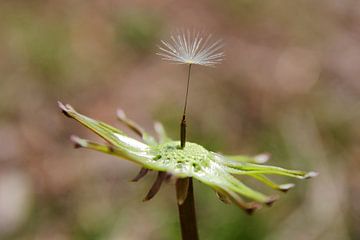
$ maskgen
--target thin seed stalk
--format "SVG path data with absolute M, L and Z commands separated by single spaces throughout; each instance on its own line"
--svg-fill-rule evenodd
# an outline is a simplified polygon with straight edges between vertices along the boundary
M 180 138 L 181 146 L 182 150 L 185 146 L 186 142 L 186 113 L 188 97 L 190 81 L 191 73 L 191 68 L 192 64 L 189 64 L 188 72 L 187 83 L 185 99 L 184 105 L 183 114 L 180 126 Z

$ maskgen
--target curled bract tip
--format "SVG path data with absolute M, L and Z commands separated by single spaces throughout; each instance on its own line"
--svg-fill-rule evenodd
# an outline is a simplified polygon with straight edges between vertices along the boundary
M 312 171 L 310 172 L 309 172 L 303 177 L 306 179 L 317 177 L 319 174 L 318 172 Z
M 271 207 L 275 201 L 276 201 L 280 198 L 279 197 L 275 195 L 276 196 L 272 196 L 268 197 L 268 198 L 265 203 L 267 206 Z
M 254 158 L 256 163 L 263 164 L 261 163 L 266 163 L 271 158 L 271 154 L 267 153 L 263 153 L 263 154 L 256 155 Z
M 82 139 L 75 135 L 71 135 L 70 140 L 74 143 L 74 147 L 76 148 L 85 147 L 87 146 L 87 141 L 83 139 Z
M 58 101 L 58 105 L 64 115 L 68 117 L 72 117 L 68 114 L 69 108 L 71 108 L 71 106 L 69 105 L 64 105 L 62 102 Z
M 286 192 L 292 188 L 296 186 L 294 185 L 296 184 L 290 183 L 286 184 L 283 184 L 279 185 L 279 190 L 283 191 L 281 192 Z
M 118 109 L 116 113 L 117 113 L 118 118 L 122 119 L 126 119 L 126 115 L 124 111 L 122 109 Z
M 262 208 L 262 206 L 260 204 L 253 202 L 251 203 L 250 203 L 248 207 L 244 209 L 247 214 L 251 215 L 256 211 Z

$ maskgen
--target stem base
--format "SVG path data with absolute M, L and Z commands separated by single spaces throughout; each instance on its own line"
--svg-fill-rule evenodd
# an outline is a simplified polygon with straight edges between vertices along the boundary
M 199 239 L 198 234 L 195 207 L 194 200 L 193 183 L 192 178 L 189 178 L 188 191 L 187 196 L 183 203 L 181 206 L 178 202 L 178 206 L 180 222 L 182 238 L 184 240 L 197 240 Z M 179 195 L 179 192 L 177 187 L 177 195 Z

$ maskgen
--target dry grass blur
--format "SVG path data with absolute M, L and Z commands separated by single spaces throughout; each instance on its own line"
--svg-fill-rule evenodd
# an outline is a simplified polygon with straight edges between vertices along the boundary
M 200 232 L 203 239 L 330 240 L 360 239 L 360 145 L 360 2 L 355 0 L 319 0 L 272 1 L 246 0 L 218 1 L 214 0 L 182 1 L 137 0 L 133 1 L 69 1 L 14 0 L 0 2 L 0 239 L 35 240 L 96 239 L 179 239 L 179 232 L 173 186 L 165 186 L 152 201 L 143 204 L 141 200 L 151 184 L 154 176 L 149 176 L 138 184 L 128 182 L 138 171 L 137 167 L 128 162 L 93 152 L 73 149 L 68 138 L 72 133 L 91 138 L 95 136 L 60 114 L 56 104 L 57 99 L 70 104 L 90 116 L 116 125 L 115 112 L 118 107 L 123 108 L 129 116 L 150 129 L 154 120 L 161 120 L 173 138 L 177 138 L 179 120 L 185 87 L 185 68 L 163 62 L 155 54 L 158 41 L 176 28 L 201 28 L 220 36 L 226 44 L 226 61 L 215 69 L 194 68 L 189 102 L 188 133 L 189 140 L 199 142 L 216 151 L 235 153 L 271 152 L 275 165 L 319 171 L 321 176 L 310 181 L 300 183 L 271 208 L 265 209 L 250 217 L 235 207 L 222 204 L 208 188 L 196 185 L 196 193 Z

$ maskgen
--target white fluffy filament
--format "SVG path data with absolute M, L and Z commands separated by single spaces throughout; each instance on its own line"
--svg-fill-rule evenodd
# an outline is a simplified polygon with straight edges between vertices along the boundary
M 194 64 L 208 66 L 213 66 L 220 63 L 224 58 L 224 54 L 222 51 L 223 46 L 221 40 L 211 41 L 212 35 L 202 36 L 202 34 L 198 32 L 192 32 L 188 31 L 179 32 L 171 36 L 169 41 L 161 41 L 162 45 L 159 46 L 160 52 L 156 54 L 161 56 L 163 60 L 171 61 L 176 63 L 183 64 Z

